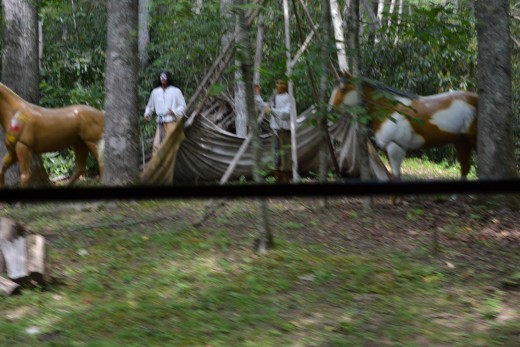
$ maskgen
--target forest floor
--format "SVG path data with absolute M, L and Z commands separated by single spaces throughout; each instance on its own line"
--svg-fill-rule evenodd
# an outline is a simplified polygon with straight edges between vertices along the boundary
M 0 299 L 0 345 L 31 346 L 35 345 L 60 346 L 455 346 L 520 346 L 520 212 L 508 210 L 503 201 L 483 205 L 474 197 L 462 196 L 455 202 L 444 196 L 413 196 L 394 206 L 387 197 L 376 198 L 371 211 L 365 212 L 360 198 L 306 199 L 268 199 L 270 222 L 276 245 L 266 256 L 253 253 L 253 242 L 257 235 L 256 201 L 249 199 L 228 200 L 200 226 L 194 227 L 206 210 L 207 200 L 79 203 L 4 205 L 2 215 L 24 223 L 30 231 L 44 235 L 48 242 L 53 282 L 44 290 L 24 289 L 22 295 Z

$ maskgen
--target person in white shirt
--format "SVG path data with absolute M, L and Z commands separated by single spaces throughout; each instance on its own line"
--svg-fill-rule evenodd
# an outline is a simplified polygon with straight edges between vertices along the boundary
M 145 109 L 144 116 L 145 121 L 149 121 L 154 112 L 156 115 L 157 127 L 153 143 L 152 156 L 155 155 L 160 145 L 167 135 L 175 129 L 180 119 L 185 116 L 186 103 L 183 95 L 180 89 L 174 86 L 170 72 L 161 72 L 155 87 L 152 91 L 147 105 Z
M 288 183 L 292 177 L 291 144 L 291 136 L 290 119 L 291 109 L 295 104 L 289 94 L 286 81 L 279 78 L 276 82 L 276 96 L 268 103 L 263 101 L 260 95 L 261 90 L 257 84 L 255 87 L 255 101 L 258 108 L 271 116 L 270 119 L 270 125 L 273 135 L 273 143 L 274 175 L 277 182 Z

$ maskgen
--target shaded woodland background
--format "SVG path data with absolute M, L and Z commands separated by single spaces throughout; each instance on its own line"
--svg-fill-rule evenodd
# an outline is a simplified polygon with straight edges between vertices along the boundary
M 399 89 L 422 95 L 427 95 L 455 89 L 477 90 L 477 49 L 474 11 L 472 1 L 367 1 L 361 1 L 361 29 L 360 44 L 363 75 Z M 141 1 L 139 3 L 139 53 L 140 65 L 138 83 L 139 132 L 148 153 L 154 126 L 142 121 L 141 114 L 157 73 L 164 69 L 171 70 L 177 84 L 189 100 L 235 27 L 231 12 L 224 10 L 232 1 Z M 77 103 L 89 104 L 99 108 L 104 108 L 104 91 L 107 27 L 107 1 L 94 2 L 83 0 L 59 1 L 48 0 L 40 2 L 38 15 L 42 36 L 42 51 L 40 63 L 40 104 L 48 108 Z M 263 8 L 264 22 L 264 41 L 259 83 L 268 91 L 272 88 L 275 79 L 286 73 L 286 54 L 284 45 L 283 8 L 281 1 L 266 1 Z M 291 77 L 295 84 L 294 92 L 299 113 L 318 101 L 312 83 L 318 84 L 322 64 L 320 40 L 316 38 L 310 41 L 307 49 L 293 69 Z M 321 22 L 321 1 L 306 1 L 306 8 L 297 1 L 289 1 L 291 12 L 290 36 L 293 51 L 301 45 L 313 26 Z M 511 20 L 513 100 L 515 145 L 517 164 L 520 157 L 518 110 L 520 106 L 518 63 L 519 4 L 511 0 Z M 215 98 L 226 102 L 234 100 L 236 65 L 232 64 L 210 92 Z M 45 167 L 56 177 L 65 176 L 71 171 L 72 158 L 68 151 L 44 156 Z M 446 161 L 450 166 L 455 163 L 453 149 L 442 148 L 416 154 L 438 162 Z M 236 131 L 233 119 L 212 119 L 225 130 Z M 331 69 L 338 69 L 337 52 L 332 44 L 329 56 Z M 345 1 L 338 1 L 338 6 L 345 21 Z M 330 70 L 329 90 L 335 85 L 334 71 Z M 255 22 L 249 32 L 253 43 L 257 32 Z M 89 167 L 94 171 L 94 164 L 92 160 Z

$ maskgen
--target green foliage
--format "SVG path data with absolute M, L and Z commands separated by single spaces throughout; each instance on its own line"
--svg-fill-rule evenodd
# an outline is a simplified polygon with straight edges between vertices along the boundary
M 390 27 L 386 21 L 376 34 L 380 39 L 379 43 L 374 45 L 370 42 L 363 43 L 363 63 L 366 75 L 400 89 L 409 90 L 422 95 L 434 94 L 452 89 L 476 90 L 475 74 L 476 70 L 476 39 L 472 13 L 468 11 L 453 12 L 453 8 L 430 4 L 426 6 L 415 6 L 410 14 L 404 13 L 398 23 L 397 14 L 392 15 Z M 371 38 L 366 34 L 367 39 Z
M 71 150 L 67 150 L 60 153 L 60 152 L 45 153 L 42 157 L 44 167 L 49 174 L 51 179 L 57 177 L 69 176 L 72 172 L 72 170 L 74 163 L 74 158 Z
M 106 32 L 106 1 L 96 1 L 80 0 L 73 2 L 53 1 L 49 0 L 41 3 L 40 18 L 43 24 L 44 51 L 42 59 L 40 88 L 41 96 L 40 103 L 46 107 L 60 107 L 72 104 L 86 104 L 102 109 L 104 102 L 104 79 Z
M 167 0 L 158 0 L 152 2 L 150 14 L 150 41 L 148 49 L 151 64 L 145 70 L 142 76 L 144 81 L 142 91 L 143 95 L 148 94 L 151 88 L 151 84 L 157 77 L 158 72 L 162 70 L 172 71 L 174 82 L 183 92 L 188 99 L 197 87 L 197 82 L 202 80 L 206 72 L 220 52 L 220 41 L 224 26 L 219 14 L 219 1 L 215 0 L 205 1 L 200 15 L 195 15 L 192 10 L 193 2 L 186 0 L 178 1 L 173 4 Z
M 398 22 L 397 12 L 392 15 L 390 25 L 386 20 L 376 34 L 380 41 L 375 45 L 367 24 L 361 40 L 363 75 L 396 88 L 424 95 L 433 94 L 453 89 L 476 90 L 476 42 L 471 1 L 460 1 L 458 12 L 451 6 L 442 6 L 440 1 L 415 1 L 411 12 L 405 11 Z M 40 18 L 42 22 L 44 51 L 42 56 L 40 85 L 42 106 L 55 107 L 79 103 L 103 109 L 107 6 L 107 1 L 77 0 L 73 1 L 45 0 L 40 2 Z M 149 65 L 140 71 L 139 98 L 140 113 L 144 110 L 152 85 L 159 71 L 166 69 L 173 73 L 174 80 L 188 101 L 220 53 L 222 32 L 234 30 L 234 18 L 222 18 L 219 0 L 204 1 L 200 14 L 195 14 L 192 0 L 153 0 L 150 10 L 150 42 L 148 47 Z M 285 76 L 287 66 L 283 13 L 280 1 L 267 1 L 262 8 L 265 28 L 260 81 L 266 97 L 272 93 L 276 79 Z M 316 35 L 293 68 L 292 80 L 299 113 L 318 102 L 320 77 L 323 72 L 333 76 L 329 71 L 322 71 L 321 39 Z M 297 4 L 291 7 L 290 29 L 291 53 L 292 57 L 312 29 L 306 13 L 317 23 L 321 17 L 321 1 L 307 1 L 307 12 Z M 517 158 L 520 166 L 520 89 L 515 87 L 520 85 L 520 49 L 513 45 L 513 109 L 515 113 L 514 131 Z M 235 67 L 232 63 L 211 91 L 212 95 L 223 93 L 232 94 Z M 448 147 L 429 150 L 426 154 L 431 160 L 455 163 L 453 149 Z M 146 123 L 139 117 L 140 131 L 148 154 L 155 127 L 151 122 Z M 520 38 L 520 22 L 511 20 L 511 32 L 515 38 Z M 329 57 L 331 62 L 336 61 L 335 46 L 331 43 Z M 256 21 L 250 31 L 252 41 L 256 39 Z M 329 92 L 337 81 L 330 77 Z M 518 12 L 518 6 L 512 6 L 513 14 Z M 318 125 L 319 118 L 311 123 Z
M 107 0 L 97 1 L 79 0 L 71 2 L 52 0 L 47 0 L 41 2 L 39 15 L 42 23 L 44 46 L 40 72 L 40 104 L 45 107 L 57 108 L 74 104 L 84 104 L 103 109 L 104 105 L 104 78 L 106 35 Z M 71 149 L 43 155 L 44 166 L 52 178 L 70 175 L 74 168 L 74 160 Z M 92 175 L 97 174 L 97 163 L 90 155 L 87 161 L 87 172 Z

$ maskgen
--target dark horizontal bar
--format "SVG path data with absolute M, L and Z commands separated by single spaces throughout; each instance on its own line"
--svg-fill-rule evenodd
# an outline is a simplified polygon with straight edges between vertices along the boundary
M 0 190 L 0 202 L 47 202 L 101 200 L 145 200 L 168 199 L 203 198 L 242 198 L 265 197 L 306 197 L 329 196 L 366 196 L 455 194 L 520 194 L 520 179 L 511 180 L 445 181 L 425 181 L 383 182 L 350 180 L 343 183 L 260 184 L 198 185 L 141 186 L 121 187 L 58 187 L 46 188 L 4 189 Z

